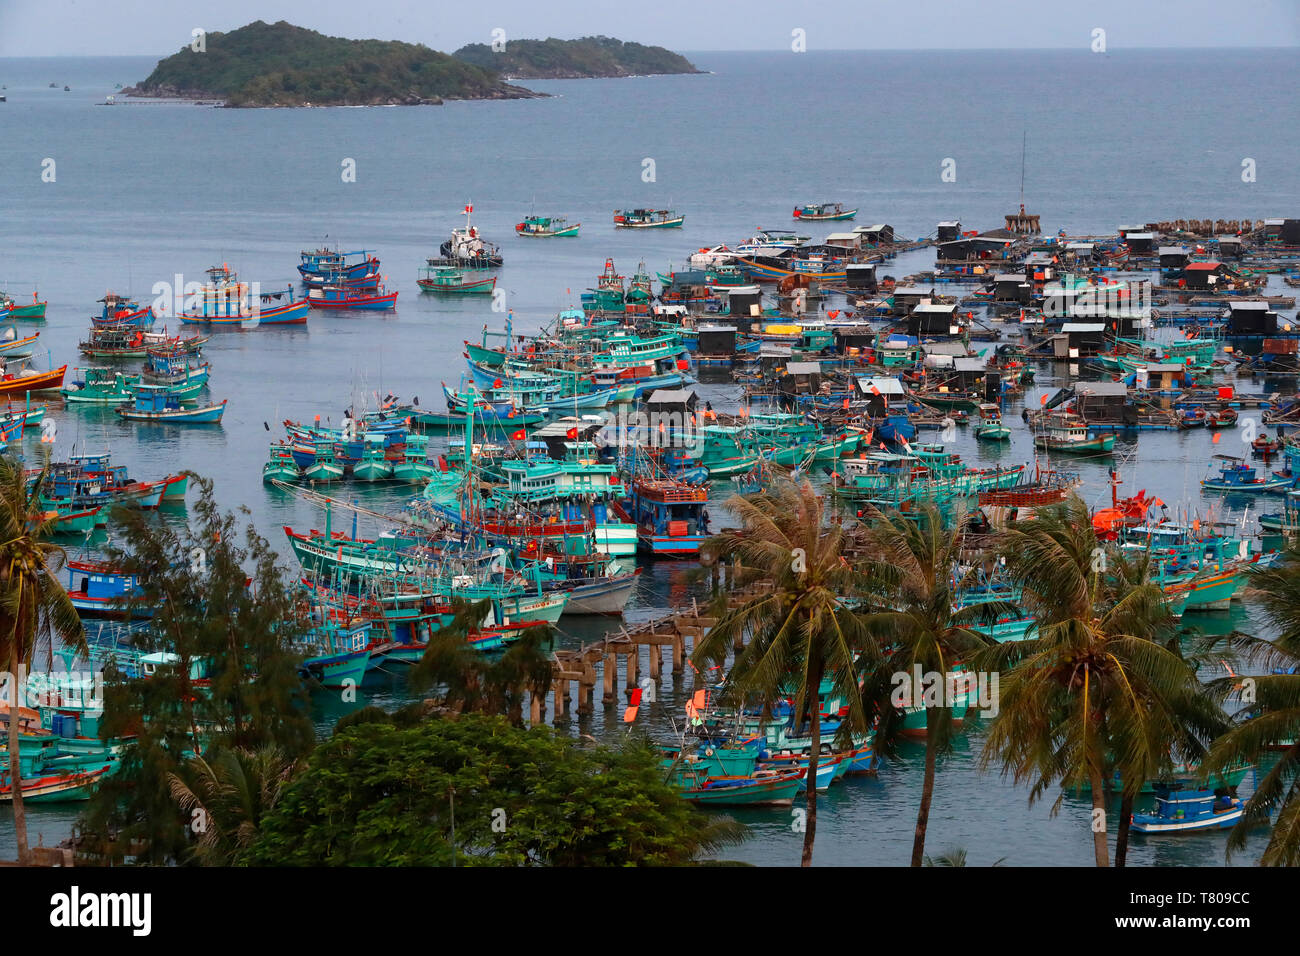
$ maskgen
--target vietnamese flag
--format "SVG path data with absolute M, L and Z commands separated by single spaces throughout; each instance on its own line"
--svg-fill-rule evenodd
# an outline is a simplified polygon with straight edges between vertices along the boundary
M 526 437 L 526 433 L 524 429 L 520 429 L 513 433 L 512 438 L 517 441 L 523 441 Z
M 566 433 L 566 437 L 571 440 L 576 440 L 578 437 L 578 430 L 575 426 L 575 428 L 570 428 Z
M 503 381 L 499 378 L 494 379 L 493 388 L 498 388 L 502 387 Z

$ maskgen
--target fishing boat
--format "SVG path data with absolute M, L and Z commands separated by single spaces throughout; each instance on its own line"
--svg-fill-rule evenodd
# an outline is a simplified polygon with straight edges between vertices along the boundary
M 264 482 L 271 483 L 278 481 L 285 481 L 290 482 L 298 480 L 301 476 L 301 471 L 294 457 L 292 446 L 282 442 L 276 442 L 271 445 L 268 461 L 264 465 L 262 471 Z
M 103 305 L 100 314 L 91 316 L 92 328 L 133 328 L 145 330 L 152 328 L 155 317 L 151 306 L 141 307 L 138 302 L 125 296 L 118 295 L 110 291 L 106 293 L 105 297 L 97 301 Z
M 77 404 L 96 404 L 119 405 L 134 399 L 134 387 L 142 382 L 139 374 L 126 374 L 114 368 L 90 367 L 76 370 L 80 376 L 60 389 L 65 402 Z
M 440 258 L 429 258 L 426 263 L 431 266 L 441 266 L 472 269 L 495 268 L 502 266 L 503 258 L 497 246 L 481 237 L 477 229 L 470 224 L 473 205 L 468 203 L 461 212 L 466 218 L 465 227 L 453 229 L 450 238 L 440 245 Z
M 432 477 L 437 468 L 428 460 L 427 436 L 419 435 L 408 435 L 404 451 L 403 459 L 394 463 L 392 477 L 399 481 L 410 483 L 420 483 Z
M 152 348 L 178 348 L 197 355 L 208 340 L 208 336 L 169 336 L 164 332 L 153 332 L 131 327 L 97 327 L 91 329 L 89 339 L 78 344 L 81 354 L 97 359 L 144 358 Z
M 417 283 L 422 291 L 446 294 L 491 294 L 495 288 L 496 276 L 475 278 L 456 268 L 443 266 L 426 266 L 421 269 Z
M 1233 827 L 1241 818 L 1243 811 L 1242 802 L 1225 788 L 1214 790 L 1201 788 L 1198 784 L 1177 782 L 1172 784 L 1157 784 L 1155 792 L 1155 808 L 1153 813 L 1133 813 L 1131 819 L 1131 828 L 1135 833 L 1152 834 L 1183 833 Z
M 822 203 L 795 207 L 793 211 L 793 218 L 797 220 L 824 221 L 842 221 L 854 219 L 858 210 L 854 208 L 845 210 L 842 203 Z
M 638 476 L 632 480 L 626 506 L 616 505 L 625 520 L 635 523 L 638 529 L 638 541 L 641 549 L 656 557 L 690 558 L 698 555 L 700 546 L 709 535 L 705 511 L 709 490 L 670 478 Z
M 45 319 L 48 302 L 40 300 L 37 292 L 32 293 L 32 302 L 27 304 L 20 304 L 4 293 L 0 293 L 0 318 L 4 319 L 37 321 Z
M 1290 476 L 1272 475 L 1258 476 L 1256 468 L 1247 464 L 1241 458 L 1223 454 L 1217 454 L 1212 457 L 1221 462 L 1218 476 L 1205 479 L 1201 482 L 1203 492 L 1238 493 L 1254 494 L 1280 492 L 1284 491 L 1292 486 L 1294 479 Z
M 657 210 L 641 208 L 627 210 L 615 210 L 613 217 L 613 221 L 616 228 L 677 228 L 682 226 L 684 222 L 684 216 L 678 214 L 672 210 Z
M 212 328 L 252 329 L 265 325 L 297 325 L 307 322 L 308 301 L 296 298 L 292 285 L 273 292 L 261 292 L 259 283 L 249 284 L 238 280 L 236 275 L 226 264 L 207 269 L 209 280 L 194 297 L 187 297 L 188 308 L 177 315 L 182 324 L 202 325 Z
M 304 282 L 310 285 L 323 282 L 338 282 L 361 279 L 378 271 L 379 259 L 372 252 L 365 250 L 342 252 L 335 249 L 323 248 L 300 253 L 301 263 L 297 268 Z
M 387 456 L 386 437 L 383 433 L 366 433 L 363 438 L 364 447 L 361 458 L 353 466 L 353 477 L 362 481 L 379 481 L 393 478 L 395 462 Z
M 669 779 L 680 787 L 682 798 L 698 806 L 732 807 L 737 806 L 790 806 L 801 789 L 805 770 L 777 771 L 755 771 L 752 776 L 708 776 L 708 770 L 685 767 L 677 770 Z
M 134 404 L 118 406 L 115 410 L 118 415 L 126 420 L 177 424 L 214 424 L 220 422 L 225 410 L 228 399 L 214 405 L 195 407 L 183 404 L 184 398 L 168 386 L 144 384 L 135 384 L 134 389 Z
M 300 645 L 307 653 L 300 670 L 301 676 L 329 689 L 357 687 L 363 679 L 369 663 L 371 621 L 350 622 L 334 618 L 327 609 L 324 615 L 326 619 L 315 625 L 302 640 Z
M 302 475 L 310 481 L 321 482 L 330 482 L 342 479 L 345 471 L 344 466 L 336 459 L 335 444 L 331 439 L 315 442 L 313 458 L 302 468 Z
M 67 369 L 66 365 L 44 372 L 26 366 L 14 371 L 8 363 L 0 364 L 0 395 L 20 395 L 61 389 Z
M 309 289 L 307 303 L 314 308 L 365 310 L 393 310 L 398 296 L 398 291 L 388 292 L 382 285 L 372 291 L 362 290 L 346 285 L 326 285 L 321 287 Z
M 147 619 L 153 615 L 154 609 L 139 602 L 139 580 L 137 575 L 125 573 L 103 562 L 80 560 L 69 560 L 66 567 L 68 578 L 66 590 L 74 607 L 81 617 L 121 619 Z
M 569 225 L 564 217 L 551 217 L 527 216 L 524 221 L 517 224 L 515 230 L 518 235 L 526 237 L 539 237 L 543 238 L 564 237 L 576 237 L 579 233 L 580 223 Z
M 29 336 L 22 336 L 15 326 L 7 326 L 0 333 L 0 357 L 7 358 L 27 358 L 32 355 L 40 333 L 34 333 Z
M 1043 433 L 1035 436 L 1035 446 L 1050 452 L 1080 454 L 1108 454 L 1113 450 L 1117 435 L 1110 433 L 1090 435 L 1087 424 L 1082 418 L 1071 413 L 1055 412 L 1049 416 Z
M 978 407 L 979 420 L 973 431 L 976 438 L 980 440 L 995 441 L 1009 440 L 1011 432 L 1010 428 L 1003 422 L 999 406 L 991 403 L 982 403 Z

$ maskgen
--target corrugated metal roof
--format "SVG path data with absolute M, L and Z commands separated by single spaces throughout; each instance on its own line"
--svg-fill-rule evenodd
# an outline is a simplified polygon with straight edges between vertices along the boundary
M 653 392 L 647 402 L 654 404 L 665 403 L 672 404 L 688 402 L 696 393 L 691 389 L 660 389 Z
M 860 388 L 865 392 L 871 392 L 873 384 L 881 394 L 894 395 L 904 395 L 904 388 L 898 379 L 893 378 L 875 377 L 863 375 L 858 375 L 857 380 Z
M 1104 331 L 1105 327 L 1105 323 L 1064 323 L 1061 327 L 1061 331 L 1066 333 L 1075 332 L 1091 332 Z
M 796 375 L 820 374 L 822 369 L 819 362 L 792 362 L 787 365 L 786 369 L 789 374 Z

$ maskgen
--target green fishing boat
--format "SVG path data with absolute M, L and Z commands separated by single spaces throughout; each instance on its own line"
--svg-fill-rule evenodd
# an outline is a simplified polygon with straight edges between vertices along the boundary
M 311 481 L 320 482 L 331 482 L 341 480 L 344 474 L 344 466 L 338 462 L 333 441 L 322 441 L 316 443 L 312 461 L 303 470 L 304 477 Z
M 292 447 L 282 442 L 277 442 L 270 445 L 270 457 L 263 467 L 262 472 L 264 482 L 269 483 L 276 481 L 295 482 L 301 477 L 301 472 L 293 456 Z
M 353 466 L 353 476 L 359 481 L 380 481 L 395 477 L 395 463 L 386 457 L 386 434 L 370 432 L 364 435 L 362 456 Z
M 489 295 L 494 292 L 496 276 L 475 277 L 455 268 L 443 266 L 426 266 L 421 269 L 417 284 L 423 292 L 446 294 L 482 294 Z
M 578 236 L 581 224 L 577 223 L 570 225 L 564 217 L 553 217 L 527 216 L 524 221 L 517 224 L 515 230 L 518 235 L 525 237 L 553 238 L 564 237 L 574 237 Z
M 4 293 L 0 291 L 0 319 L 44 320 L 46 316 L 46 310 L 48 302 L 39 300 L 38 293 L 32 292 L 32 302 L 27 304 L 20 304 Z
M 421 435 L 408 435 L 403 459 L 393 464 L 392 477 L 399 481 L 410 483 L 422 483 L 432 477 L 437 469 L 428 459 L 428 437 Z M 460 417 L 460 425 L 464 425 L 464 416 Z
M 991 441 L 1002 441 L 1009 440 L 1011 433 L 1010 428 L 1003 422 L 1000 409 L 996 404 L 984 403 L 978 407 L 979 420 L 974 429 L 974 435 L 978 440 Z

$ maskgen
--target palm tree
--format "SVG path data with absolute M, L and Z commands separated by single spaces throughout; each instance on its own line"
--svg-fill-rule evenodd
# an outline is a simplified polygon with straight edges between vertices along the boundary
M 269 745 L 256 750 L 228 749 L 207 757 L 197 756 L 187 761 L 184 768 L 193 781 L 189 783 L 180 775 L 170 772 L 168 779 L 171 794 L 183 811 L 191 815 L 191 831 L 199 836 L 193 852 L 195 860 L 206 865 L 229 866 L 256 840 L 263 817 L 275 808 L 282 794 L 301 766 L 301 762 L 293 760 L 277 747 Z
M 84 629 L 72 603 L 56 575 L 66 563 L 65 550 L 47 540 L 55 524 L 39 503 L 49 464 L 30 485 L 21 464 L 9 456 L 0 456 L 0 659 L 6 659 L 14 680 L 32 658 L 38 639 L 52 643 L 56 637 L 85 654 L 86 648 Z M 28 863 L 29 849 L 20 770 L 18 731 L 19 701 L 15 693 L 9 703 L 8 738 L 9 776 L 19 863 Z
M 1169 631 L 1169 611 L 1161 589 L 1148 575 L 1110 571 L 1117 557 L 1098 542 L 1086 503 L 1075 497 L 1057 507 L 1040 510 L 1034 520 L 1015 523 L 1003 534 L 1002 552 L 1010 578 L 1022 589 L 1022 602 L 1035 618 L 1034 634 L 1027 641 L 1001 645 L 980 654 L 980 666 L 1001 670 L 999 713 L 992 722 L 982 758 L 983 766 L 996 762 L 1018 782 L 1032 781 L 1031 803 L 1059 780 L 1064 788 L 1052 811 L 1058 810 L 1065 790 L 1091 788 L 1095 865 L 1109 866 L 1105 814 L 1105 778 L 1118 768 L 1126 790 L 1135 794 L 1144 782 L 1172 765 L 1170 746 L 1180 747 L 1207 729 L 1198 724 L 1205 712 L 1194 671 L 1181 656 L 1158 641 Z
M 1242 763 L 1258 763 L 1266 751 L 1282 748 L 1276 763 L 1260 780 L 1229 837 L 1227 855 L 1244 848 L 1249 830 L 1268 823 L 1272 813 L 1278 814 L 1260 862 L 1264 866 L 1300 866 L 1300 549 L 1293 545 L 1272 567 L 1252 570 L 1246 596 L 1256 600 L 1278 633 L 1274 641 L 1239 635 L 1231 645 L 1244 649 L 1238 654 L 1265 673 L 1251 678 L 1253 696 L 1237 714 L 1238 724 L 1215 741 L 1202 769 L 1208 775 Z M 1241 678 L 1233 677 L 1215 683 L 1223 692 L 1240 684 Z
M 936 505 L 929 503 L 909 517 L 895 510 L 884 512 L 870 506 L 863 514 L 862 550 L 869 556 L 865 566 L 872 578 L 883 583 L 877 599 L 886 606 L 867 615 L 867 623 L 885 649 L 881 673 L 894 688 L 899 678 L 908 678 L 918 664 L 923 674 L 946 675 L 963 659 L 995 642 L 971 626 L 980 620 L 994 619 L 1012 606 L 1005 602 L 979 603 L 955 611 L 959 585 L 953 578 L 959 562 L 962 535 L 959 521 L 946 523 Z M 954 729 L 951 700 L 944 699 L 939 707 L 925 706 L 925 751 L 923 787 L 916 822 L 911 866 L 923 866 L 926 835 L 934 788 L 937 756 L 950 750 Z M 883 698 L 877 701 L 878 712 L 892 716 L 894 709 Z M 868 678 L 868 686 L 886 690 L 886 680 Z M 914 699 L 911 706 L 922 706 L 922 702 Z
M 727 677 L 727 697 L 737 705 L 757 700 L 766 714 L 795 687 L 794 713 L 798 722 L 807 714 L 811 725 L 805 829 L 801 864 L 811 866 L 816 827 L 817 793 L 814 779 L 821 751 L 820 688 L 828 677 L 834 693 L 848 702 L 849 711 L 839 730 L 845 742 L 868 728 L 855 673 L 855 655 L 869 649 L 867 633 L 852 604 L 853 595 L 864 592 L 864 578 L 844 559 L 845 533 L 838 524 L 825 525 L 824 504 L 806 479 L 796 484 L 788 480 L 777 481 L 765 492 L 749 498 L 734 495 L 724 506 L 741 522 L 738 529 L 724 531 L 705 543 L 708 555 L 735 559 L 737 580 L 763 581 L 762 592 L 731 608 L 719 607 L 716 622 L 695 649 L 692 660 L 697 668 L 723 663 L 737 638 L 749 637 Z M 726 593 L 721 594 L 718 603 L 725 606 Z

